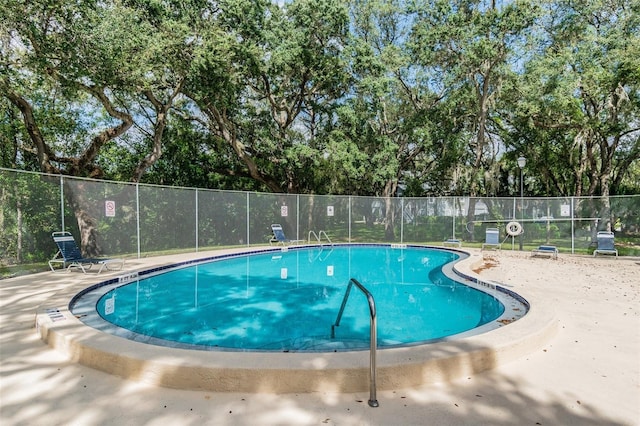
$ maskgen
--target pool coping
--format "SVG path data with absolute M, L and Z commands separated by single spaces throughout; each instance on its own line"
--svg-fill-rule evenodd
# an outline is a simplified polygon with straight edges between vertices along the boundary
M 345 392 L 363 391 L 369 388 L 369 351 L 362 351 L 329 353 L 311 352 L 253 352 L 199 351 L 149 345 L 100 332 L 84 324 L 69 311 L 70 301 L 82 290 L 90 286 L 84 281 L 57 293 L 40 306 L 36 314 L 36 328 L 42 340 L 74 361 L 101 371 L 129 379 L 171 388 L 225 392 L 253 392 L 286 393 L 334 391 Z M 472 336 L 422 345 L 377 350 L 377 388 L 381 390 L 415 386 L 430 383 L 445 382 L 491 369 L 521 357 L 540 348 L 557 333 L 557 319 L 550 309 L 525 292 L 520 292 L 520 296 L 529 302 L 529 311 L 523 318 L 496 329 Z M 460 249 L 451 251 L 465 253 L 468 257 L 457 262 L 453 268 L 456 273 L 481 286 L 494 286 L 502 288 L 499 284 L 483 281 L 472 272 L 478 258 Z M 250 251 L 271 251 L 273 247 L 245 248 L 216 251 L 213 255 L 234 255 Z M 138 271 L 127 271 L 114 278 L 133 276 Z M 196 253 L 198 261 L 206 257 L 201 253 Z M 179 262 L 156 266 L 160 269 Z M 105 282 L 97 274 L 95 280 Z

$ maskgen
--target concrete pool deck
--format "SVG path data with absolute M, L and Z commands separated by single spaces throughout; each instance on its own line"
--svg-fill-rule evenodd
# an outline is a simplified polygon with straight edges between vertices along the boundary
M 310 393 L 232 393 L 168 389 L 103 373 L 70 360 L 62 351 L 52 349 L 41 340 L 35 329 L 35 313 L 58 294 L 121 274 L 44 273 L 0 281 L 0 423 L 4 425 L 153 425 L 157 424 L 210 425 L 308 425 L 338 424 L 343 425 L 456 424 L 481 425 L 534 424 L 629 425 L 640 424 L 640 259 L 561 255 L 559 260 L 529 257 L 529 253 L 502 251 L 491 261 L 483 261 L 479 251 L 469 250 L 471 259 L 459 269 L 486 280 L 492 280 L 522 295 L 533 304 L 551 312 L 558 331 L 528 347 L 532 351 L 498 362 L 491 370 L 437 383 L 378 390 L 379 408 L 367 406 L 368 391 L 346 392 L 323 390 Z M 164 258 L 127 260 L 124 270 L 140 270 L 151 264 L 179 261 L 187 257 L 182 255 Z M 499 330 L 508 330 L 526 318 Z

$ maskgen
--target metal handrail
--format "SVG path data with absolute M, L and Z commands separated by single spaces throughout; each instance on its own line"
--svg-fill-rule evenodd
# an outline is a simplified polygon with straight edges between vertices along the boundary
M 335 324 L 332 325 L 331 334 L 331 338 L 335 338 L 335 327 L 339 326 L 353 283 L 361 290 L 366 297 L 369 305 L 370 315 L 370 397 L 368 403 L 370 407 L 378 407 L 379 404 L 376 398 L 376 360 L 377 338 L 377 316 L 376 312 L 375 301 L 371 293 L 360 283 L 355 278 L 351 278 L 345 293 Z
M 325 238 L 326 238 L 330 245 L 331 244 L 333 247 L 333 244 L 329 237 L 326 233 L 326 232 L 322 230 L 320 231 L 319 232 L 318 236 L 319 242 L 323 234 Z
M 325 237 L 330 245 L 333 246 L 333 244 L 329 237 L 324 230 L 320 230 L 317 235 L 313 230 L 310 230 L 308 234 L 308 242 L 311 242 L 311 236 L 313 235 L 319 244 L 321 244 L 321 238 L 323 234 Z

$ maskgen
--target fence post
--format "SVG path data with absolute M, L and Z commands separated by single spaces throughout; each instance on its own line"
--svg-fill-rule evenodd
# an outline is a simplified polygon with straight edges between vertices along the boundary
M 574 223 L 575 223 L 574 206 L 574 198 L 572 195 L 571 200 L 571 208 L 570 206 L 571 212 L 571 253 L 574 254 L 575 244 Z
M 139 183 L 137 182 L 135 183 L 136 187 L 136 223 L 137 231 L 136 229 L 137 237 L 137 254 L 139 260 L 141 257 L 141 252 L 140 229 L 140 213 L 139 190 Z
M 456 232 L 455 225 L 456 227 L 457 209 L 457 197 L 453 197 L 452 210 L 453 211 L 452 218 L 452 238 L 455 239 L 456 237 Z M 433 212 L 437 215 L 437 211 Z
M 352 215 L 351 209 L 352 201 L 352 196 L 349 196 L 348 199 L 349 203 L 348 204 L 348 242 L 351 243 L 351 227 L 352 219 L 351 215 Z
M 296 240 L 300 240 L 299 232 L 300 230 L 300 224 L 299 226 L 300 220 L 300 195 L 296 193 Z
M 199 226 L 199 220 L 198 222 L 199 215 L 198 194 L 198 188 L 196 188 L 195 191 L 195 252 L 197 253 L 199 250 L 199 241 L 198 243 L 199 236 L 198 232 Z
M 402 245 L 403 241 L 404 223 L 404 197 L 402 197 L 401 200 L 401 215 L 400 213 L 401 221 L 401 238 L 400 242 Z
M 247 192 L 246 195 L 246 232 L 247 246 L 250 246 L 250 234 L 249 236 L 250 228 L 250 203 L 249 192 Z
M 65 231 L 65 219 L 64 198 L 64 179 L 63 175 L 60 175 L 60 200 L 61 222 L 61 231 Z

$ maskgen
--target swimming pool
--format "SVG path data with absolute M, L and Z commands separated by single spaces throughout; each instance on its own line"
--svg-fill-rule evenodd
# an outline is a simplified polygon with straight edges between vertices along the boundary
M 205 350 L 297 352 L 334 352 L 367 349 L 369 344 L 369 314 L 364 296 L 354 291 L 348 299 L 340 325 L 332 339 L 331 327 L 335 322 L 350 278 L 356 278 L 373 294 L 378 312 L 378 348 L 416 345 L 473 334 L 503 325 L 505 314 L 512 320 L 514 311 L 505 312 L 504 292 L 486 291 L 458 282 L 451 272 L 451 266 L 462 254 L 455 251 L 414 246 L 368 245 L 346 245 L 331 247 L 300 247 L 266 250 L 258 253 L 216 257 L 143 272 L 136 276 L 103 283 L 79 294 L 70 305 L 74 315 L 90 326 L 131 340 L 164 346 Z

